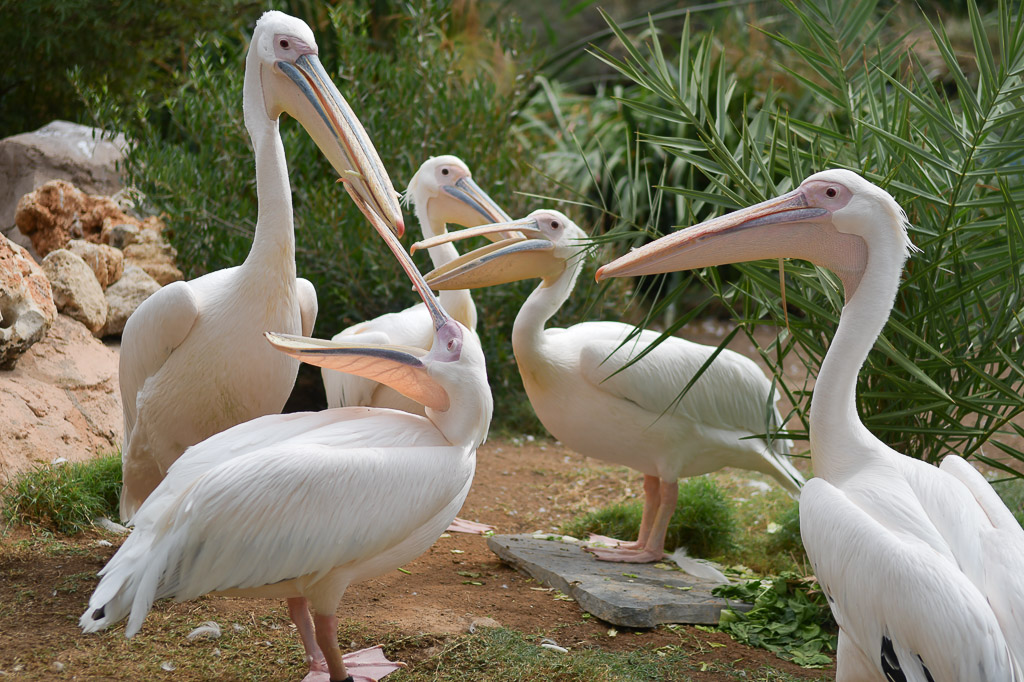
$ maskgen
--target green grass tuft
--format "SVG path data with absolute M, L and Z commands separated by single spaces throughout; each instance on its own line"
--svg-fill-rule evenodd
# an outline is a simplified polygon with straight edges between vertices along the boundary
M 727 551 L 733 546 L 737 527 L 735 511 L 732 504 L 714 479 L 706 476 L 690 478 L 680 485 L 678 502 L 666 535 L 666 551 L 672 551 L 681 546 L 685 546 L 691 555 L 704 557 L 717 555 Z M 577 537 L 585 537 L 587 533 L 595 533 L 623 539 L 636 539 L 642 514 L 643 500 L 633 502 L 619 503 L 588 513 L 565 524 L 561 529 L 563 533 Z
M 119 452 L 83 462 L 43 466 L 18 474 L 11 479 L 2 491 L 2 513 L 8 523 L 19 523 L 43 528 L 64 534 L 75 534 L 91 526 L 94 519 L 100 515 L 116 518 L 121 484 L 121 458 Z
M 684 679 L 693 667 L 684 651 L 677 647 L 663 647 L 656 656 L 647 648 L 624 652 L 610 652 L 597 649 L 572 647 L 567 654 L 542 648 L 538 640 L 513 629 L 481 629 L 477 634 L 451 641 L 436 659 L 409 669 L 397 671 L 388 679 L 397 682 L 409 682 L 428 679 L 438 682 L 469 679 L 478 680 L 553 680 L 662 681 Z

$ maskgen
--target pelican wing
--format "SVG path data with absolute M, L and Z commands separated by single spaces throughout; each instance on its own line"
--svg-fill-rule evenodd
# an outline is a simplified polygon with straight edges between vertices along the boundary
M 137 417 L 137 397 L 146 381 L 157 373 L 171 354 L 187 337 L 199 315 L 200 308 L 198 300 L 190 285 L 185 282 L 174 282 L 158 290 L 143 302 L 128 319 L 123 332 L 119 368 L 119 378 L 125 423 L 123 452 L 127 452 L 129 440 Z
M 197 480 L 211 470 L 230 460 L 251 455 L 268 447 L 287 443 L 301 436 L 303 442 L 313 445 L 329 444 L 339 448 L 359 447 L 371 441 L 378 447 L 423 447 L 447 445 L 435 427 L 421 416 L 374 409 L 330 409 L 325 411 L 268 415 L 234 426 L 191 447 L 170 467 L 165 478 L 140 509 L 135 522 L 140 526 L 148 523 Z
M 459 460 L 460 449 L 449 445 L 406 447 L 335 447 L 301 435 L 238 456 L 209 469 L 181 491 L 162 485 L 150 496 L 135 531 L 101 573 L 102 578 L 82 622 L 90 629 L 105 626 L 132 611 L 125 634 L 136 633 L 154 600 L 164 597 L 189 599 L 214 591 L 255 588 L 302 577 L 316 581 L 335 568 L 357 563 L 362 571 L 373 570 L 375 560 L 410 538 L 428 545 L 456 514 L 472 475 L 472 457 L 463 462 L 466 476 L 453 475 L 452 466 L 440 466 L 441 461 Z M 102 607 L 107 611 L 100 619 L 89 625 L 89 616 Z
M 932 678 L 964 681 L 1017 680 L 1014 661 L 998 622 L 984 595 L 964 576 L 954 561 L 915 535 L 915 525 L 928 526 L 927 520 L 908 520 L 889 509 L 864 509 L 863 503 L 818 477 L 806 483 L 801 495 L 801 533 L 808 554 L 841 631 L 841 650 L 854 648 L 863 655 L 857 659 L 872 661 L 881 680 L 887 671 L 901 671 L 907 681 Z M 905 484 L 901 490 L 876 491 L 880 499 L 898 495 L 913 496 Z M 849 675 L 840 659 L 838 676 Z
M 678 395 L 715 349 L 671 336 L 632 366 L 626 367 L 630 359 L 640 354 L 660 336 L 655 332 L 644 330 L 635 338 L 623 343 L 632 326 L 615 323 L 585 323 L 574 327 L 570 331 L 579 330 L 581 340 L 580 369 L 585 378 L 597 388 L 638 405 L 652 414 L 652 420 L 663 413 L 679 416 L 717 428 L 752 433 L 765 433 L 769 417 L 773 428 L 778 428 L 779 418 L 773 404 L 768 403 L 770 383 L 755 363 L 742 355 L 726 349 L 719 354 L 683 399 L 676 404 Z

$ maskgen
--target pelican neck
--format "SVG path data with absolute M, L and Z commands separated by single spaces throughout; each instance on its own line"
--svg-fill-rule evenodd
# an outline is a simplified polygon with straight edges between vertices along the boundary
M 866 465 L 865 459 L 883 458 L 888 448 L 867 430 L 858 416 L 856 402 L 856 386 L 859 372 L 888 319 L 898 290 L 905 254 L 901 248 L 885 249 L 868 243 L 866 267 L 853 295 L 843 307 L 837 329 L 820 368 L 811 402 L 809 431 L 812 463 L 815 475 L 837 484 Z
M 442 306 L 449 314 L 470 330 L 475 330 L 477 322 L 475 306 L 470 290 L 441 290 L 438 296 Z M 421 227 L 422 237 L 426 239 L 447 233 L 446 222 L 427 207 L 428 201 L 415 204 L 415 213 Z M 443 266 L 457 258 L 459 254 L 453 243 L 447 242 L 428 249 L 428 254 L 435 269 Z
M 545 280 L 530 294 L 518 313 L 514 322 L 512 336 L 513 348 L 518 361 L 524 353 L 535 353 L 541 358 L 545 357 L 540 350 L 543 343 L 545 325 L 571 295 L 582 267 L 585 251 L 581 249 L 566 261 L 565 270 L 553 281 Z

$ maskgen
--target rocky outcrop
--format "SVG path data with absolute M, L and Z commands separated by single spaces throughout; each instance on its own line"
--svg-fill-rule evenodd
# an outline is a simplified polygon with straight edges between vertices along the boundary
M 44 337 L 56 318 L 57 312 L 52 298 L 50 284 L 44 271 L 23 248 L 4 237 L 0 236 L 0 370 L 12 369 L 20 356 L 28 350 L 30 346 Z
M 66 246 L 67 250 L 82 258 L 92 269 L 100 285 L 104 290 L 111 284 L 119 280 L 124 272 L 124 255 L 120 249 L 103 244 L 96 244 L 82 240 L 70 240 Z
M 130 264 L 125 267 L 123 276 L 116 282 L 107 288 L 104 293 L 107 303 L 107 320 L 97 336 L 104 337 L 121 334 L 128 318 L 144 300 L 161 288 L 160 284 L 142 269 L 134 265 Z
M 0 483 L 15 472 L 26 469 L 39 462 L 48 463 L 59 457 L 79 461 L 91 458 L 98 452 L 116 451 L 122 439 L 123 423 L 117 374 L 118 362 L 118 346 L 109 346 L 93 337 L 83 325 L 67 316 L 58 315 L 49 333 L 40 341 L 27 350 L 13 370 L 0 374 Z
M 44 256 L 53 250 L 65 248 L 70 240 L 83 240 L 90 243 L 109 245 L 122 249 L 125 259 L 143 269 L 162 285 L 182 279 L 183 275 L 175 265 L 176 251 L 162 237 L 164 224 L 158 217 L 152 216 L 142 220 L 126 214 L 111 197 L 87 195 L 65 181 L 55 180 L 24 196 L 19 202 L 15 220 L 19 229 L 30 238 L 36 252 Z
M 145 271 L 162 286 L 185 278 L 175 264 L 177 254 L 176 250 L 164 240 L 161 234 L 164 224 L 158 217 L 152 216 L 142 221 L 136 234 L 132 234 L 127 243 L 122 247 L 126 260 Z
M 106 140 L 102 130 L 64 121 L 54 121 L 39 129 L 0 140 L 0 230 L 18 244 L 27 247 L 38 262 L 40 254 L 32 252 L 31 243 L 16 229 L 8 230 L 13 226 L 17 203 L 20 198 L 50 180 L 61 179 L 69 181 L 89 194 L 114 194 L 123 187 L 123 179 L 116 167 L 128 145 L 123 134 Z
M 107 305 L 102 288 L 88 264 L 80 257 L 65 249 L 59 249 L 49 253 L 43 260 L 42 267 L 51 285 L 54 303 L 59 311 L 85 324 L 91 332 L 98 332 L 104 325 L 107 315 Z
M 21 232 L 30 239 L 36 252 L 44 257 L 51 251 L 64 248 L 70 239 L 83 239 L 100 244 L 100 237 L 105 221 L 122 222 L 128 219 L 116 202 L 107 196 L 88 195 L 65 180 L 52 180 L 24 196 L 18 201 L 15 222 Z

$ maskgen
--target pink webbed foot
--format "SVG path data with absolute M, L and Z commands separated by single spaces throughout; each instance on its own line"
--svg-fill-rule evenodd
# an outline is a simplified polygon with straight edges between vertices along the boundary
M 471 534 L 482 534 L 495 530 L 494 526 L 470 521 L 456 517 L 447 529 L 447 532 L 455 532 Z
M 355 682 L 376 682 L 382 678 L 400 668 L 407 667 L 405 662 L 394 662 L 387 659 L 383 653 L 381 646 L 377 645 L 358 651 L 344 654 L 343 659 L 346 667 Z
M 592 547 L 584 547 L 584 550 L 593 554 L 597 560 L 605 561 L 631 563 L 648 563 L 658 561 L 664 558 L 664 552 L 643 548 L 626 548 L 622 547 L 614 548 Z

